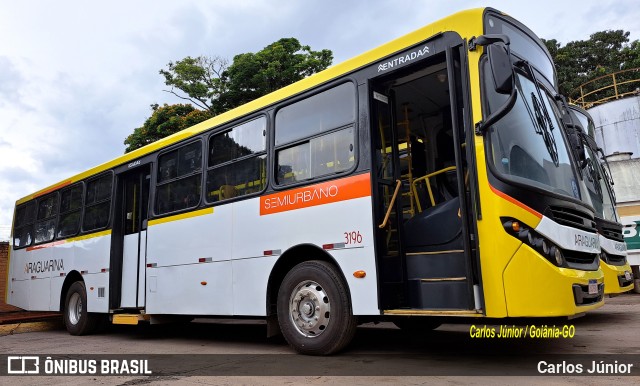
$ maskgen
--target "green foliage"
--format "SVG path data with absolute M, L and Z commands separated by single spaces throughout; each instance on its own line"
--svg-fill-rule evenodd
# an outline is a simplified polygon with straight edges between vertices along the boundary
M 132 151 L 201 122 L 212 117 L 211 112 L 195 109 L 191 104 L 179 104 L 171 105 L 165 104 L 161 107 L 157 104 L 151 105 L 153 113 L 145 122 L 142 127 L 134 128 L 134 132 L 125 139 L 124 143 L 126 146 L 125 153 Z
M 555 39 L 543 40 L 552 56 L 556 66 L 559 85 L 561 93 L 573 97 L 580 96 L 577 87 L 600 76 L 626 69 L 640 67 L 640 44 L 637 40 L 630 42 L 629 37 L 630 33 L 622 30 L 609 30 L 593 33 L 588 40 L 572 41 L 563 46 Z
M 167 70 L 160 70 L 160 74 L 164 76 L 166 85 L 171 86 L 171 90 L 165 90 L 183 99 L 188 100 L 203 110 L 208 110 L 215 115 L 221 111 L 216 111 L 216 102 L 218 98 L 226 92 L 226 84 L 223 75 L 228 66 L 227 60 L 219 57 L 213 57 L 211 58 L 202 56 L 194 58 L 188 57 L 176 62 L 169 62 Z M 187 95 L 186 96 L 179 94 L 176 89 Z
M 165 91 L 190 102 L 201 110 L 194 108 L 191 104 L 159 105 L 152 105 L 153 114 L 145 122 L 143 126 L 135 129 L 124 141 L 126 147 L 125 152 L 129 152 L 250 101 L 325 69 L 331 64 L 333 57 L 331 50 L 312 51 L 309 46 L 303 46 L 296 38 L 283 38 L 267 46 L 256 53 L 244 53 L 234 57 L 234 61 L 230 66 L 226 59 L 218 57 L 187 57 L 181 60 L 168 63 L 167 68 L 158 71 L 165 79 L 165 84 L 171 88 Z
M 303 46 L 296 38 L 284 38 L 267 46 L 257 53 L 247 53 L 236 55 L 231 66 L 224 72 L 228 84 L 227 92 L 221 99 L 222 110 L 231 109 L 279 89 L 327 68 L 332 62 L 333 56 L 331 50 L 312 51 L 309 46 Z
M 309 46 L 303 46 L 296 38 L 283 38 L 267 46 L 256 53 L 247 53 L 236 55 L 231 66 L 225 60 L 218 57 L 209 58 L 200 56 L 196 58 L 188 57 L 176 62 L 169 62 L 167 70 L 160 70 L 160 74 L 165 77 L 165 84 L 172 87 L 167 91 L 183 99 L 188 100 L 200 108 L 208 110 L 215 115 L 219 114 L 302 79 L 326 68 L 331 64 L 333 56 L 331 50 L 312 51 Z

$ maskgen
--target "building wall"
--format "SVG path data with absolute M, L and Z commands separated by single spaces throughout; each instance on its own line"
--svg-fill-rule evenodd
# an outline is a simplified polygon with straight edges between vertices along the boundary
M 5 304 L 6 283 L 8 266 L 8 252 L 9 246 L 8 242 L 0 242 L 0 312 L 16 311 L 21 309 Z
M 632 266 L 640 266 L 640 124 L 640 95 L 634 95 L 592 107 L 587 111 L 593 119 L 595 127 L 595 138 L 598 146 L 602 148 L 609 162 L 614 183 L 617 209 L 624 227 L 623 232 L 629 253 L 627 258 Z M 638 272 L 637 267 L 634 272 Z
M 628 250 L 628 259 L 630 264 L 636 266 L 640 265 L 640 165 L 640 158 L 630 159 L 620 159 L 619 156 L 608 157 L 611 172 L 614 183 L 613 187 L 616 195 L 617 210 L 624 226 L 623 233 Z
M 619 153 L 628 152 L 632 153 L 632 158 L 640 158 L 640 95 L 612 101 L 593 107 L 588 110 L 594 121 L 595 127 L 595 138 L 598 144 L 604 151 L 607 156 L 619 152 Z

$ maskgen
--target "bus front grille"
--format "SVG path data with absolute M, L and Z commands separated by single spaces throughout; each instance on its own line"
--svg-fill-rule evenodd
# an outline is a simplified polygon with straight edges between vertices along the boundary
M 562 225 L 596 233 L 596 224 L 593 218 L 587 214 L 573 209 L 556 206 L 551 206 L 549 209 L 553 220 Z

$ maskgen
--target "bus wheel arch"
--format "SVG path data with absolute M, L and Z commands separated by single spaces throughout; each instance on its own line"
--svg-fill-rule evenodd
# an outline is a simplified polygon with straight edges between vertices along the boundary
M 297 265 L 305 261 L 316 260 L 324 261 L 333 265 L 340 275 L 342 280 L 346 283 L 346 279 L 338 264 L 332 256 L 324 250 L 317 246 L 312 244 L 301 244 L 290 248 L 281 255 L 272 269 L 268 280 L 267 289 L 267 295 L 266 304 L 267 316 L 277 314 L 277 301 L 279 288 L 287 273 Z M 349 292 L 349 300 L 351 303 L 351 296 Z
M 63 302 L 61 309 L 63 313 L 63 321 L 68 332 L 72 335 L 86 335 L 91 333 L 97 328 L 98 319 L 96 315 L 92 314 L 87 311 L 87 294 L 85 284 L 81 276 L 74 275 L 70 278 L 66 279 L 63 287 L 61 303 Z
M 60 302 L 59 309 L 62 313 L 65 308 L 66 295 L 67 295 L 69 289 L 74 282 L 80 281 L 84 281 L 81 274 L 75 270 L 68 273 L 65 278 L 60 294 Z
M 297 351 L 304 354 L 319 355 L 328 355 L 340 351 L 353 339 L 357 325 L 357 319 L 353 314 L 349 288 L 342 272 L 333 258 L 324 251 L 314 246 L 299 246 L 290 250 L 287 256 L 283 255 L 282 263 L 274 268 L 269 283 L 270 296 L 268 301 L 269 309 L 275 302 L 277 318 L 272 317 L 267 319 L 276 320 L 280 330 L 289 344 Z

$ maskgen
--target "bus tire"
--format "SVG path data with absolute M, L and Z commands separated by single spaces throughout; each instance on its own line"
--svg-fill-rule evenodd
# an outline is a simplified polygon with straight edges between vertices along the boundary
M 307 261 L 297 265 L 288 272 L 279 288 L 277 303 L 278 320 L 282 333 L 289 344 L 299 353 L 311 355 L 328 355 L 337 352 L 345 347 L 352 339 L 355 333 L 357 325 L 357 318 L 352 314 L 350 299 L 346 285 L 334 266 L 324 261 Z
M 89 334 L 95 330 L 98 320 L 96 316 L 87 312 L 87 305 L 86 288 L 84 282 L 80 281 L 75 281 L 69 288 L 66 294 L 64 314 L 63 314 L 65 326 L 68 332 L 72 335 L 85 335 Z

